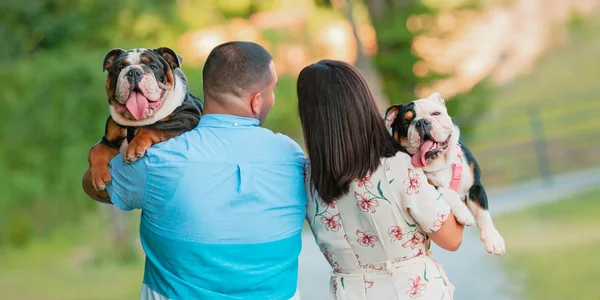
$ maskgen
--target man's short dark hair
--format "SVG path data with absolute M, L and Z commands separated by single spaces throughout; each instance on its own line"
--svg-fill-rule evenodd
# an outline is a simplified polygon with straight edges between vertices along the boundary
M 266 84 L 272 80 L 272 75 L 269 67 L 272 60 L 272 57 L 266 49 L 256 43 L 239 41 L 232 41 L 220 45 L 214 48 L 209 55 L 205 63 L 203 70 L 203 86 L 205 93 L 213 94 L 213 93 L 241 95 L 250 89 L 260 84 Z

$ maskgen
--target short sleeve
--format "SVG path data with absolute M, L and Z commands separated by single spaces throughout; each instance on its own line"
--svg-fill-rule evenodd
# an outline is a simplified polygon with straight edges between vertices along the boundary
M 296 162 L 300 163 L 304 165 L 306 160 L 306 158 L 302 149 L 298 143 L 290 137 L 280 133 L 275 134 L 279 139 L 279 144 L 278 150 L 289 155 L 292 160 Z
M 408 168 L 408 177 L 405 181 L 407 200 L 407 207 L 412 218 L 416 221 L 423 231 L 428 233 L 432 233 L 440 229 L 447 219 L 450 212 L 450 207 L 443 198 L 441 193 L 437 191 L 433 185 L 429 184 L 421 168 Z
M 133 163 L 128 163 L 123 160 L 122 153 L 114 158 L 110 163 L 110 172 L 112 179 L 107 187 L 107 191 L 113 204 L 121 210 L 141 209 L 143 204 L 143 200 L 145 192 L 147 172 L 146 157 Z

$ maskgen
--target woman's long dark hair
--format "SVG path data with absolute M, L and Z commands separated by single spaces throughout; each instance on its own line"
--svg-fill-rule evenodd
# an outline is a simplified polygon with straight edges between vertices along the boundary
M 318 194 L 326 203 L 330 203 L 348 192 L 350 183 L 354 180 L 362 178 L 375 171 L 380 165 L 381 158 L 394 156 L 401 148 L 386 130 L 383 119 L 379 114 L 374 98 L 361 72 L 351 65 L 341 61 L 329 60 L 322 60 L 303 69 L 299 75 L 297 84 L 298 108 L 309 158 L 311 162 L 311 181 Z

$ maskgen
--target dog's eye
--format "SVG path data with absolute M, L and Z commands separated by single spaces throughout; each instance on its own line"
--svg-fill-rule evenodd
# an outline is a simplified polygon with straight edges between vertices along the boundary
M 157 67 L 155 65 L 151 65 L 151 69 L 155 71 L 156 69 L 157 71 Z
M 439 112 L 434 112 L 430 115 L 434 116 L 438 116 L 442 114 Z
M 117 73 L 120 73 L 123 69 L 123 67 L 118 67 L 116 70 Z

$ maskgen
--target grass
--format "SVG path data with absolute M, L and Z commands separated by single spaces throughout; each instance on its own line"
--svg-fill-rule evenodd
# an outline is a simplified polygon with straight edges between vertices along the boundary
M 0 299 L 54 299 L 58 300 L 101 299 L 134 299 L 139 298 L 143 274 L 143 261 L 141 255 L 137 255 L 126 261 L 119 261 L 114 256 L 113 246 L 109 236 L 110 230 L 105 230 L 110 220 L 104 217 L 92 216 L 83 225 L 76 228 L 63 228 L 52 235 L 37 239 L 26 247 L 2 249 L 0 253 Z M 134 227 L 138 216 L 131 214 L 126 217 Z M 138 232 L 130 228 L 131 236 Z M 135 237 L 130 239 L 135 242 Z
M 597 281 L 600 271 L 600 190 L 594 190 L 582 194 L 573 196 L 558 202 L 535 207 L 524 211 L 497 218 L 496 222 L 498 229 L 502 232 L 507 243 L 508 249 L 505 265 L 513 279 L 523 291 L 524 295 L 531 300 L 575 299 L 580 300 L 597 300 L 600 291 Z

